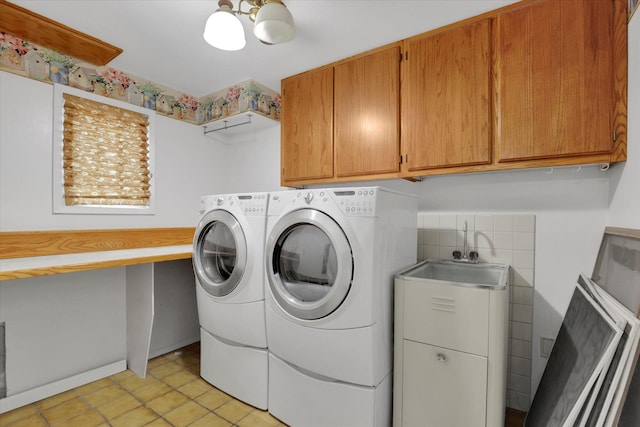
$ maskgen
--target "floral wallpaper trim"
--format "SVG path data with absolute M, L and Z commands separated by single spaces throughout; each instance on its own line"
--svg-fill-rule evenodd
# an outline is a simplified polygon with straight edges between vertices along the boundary
M 252 79 L 198 98 L 157 84 L 144 79 L 110 67 L 98 67 L 34 44 L 15 36 L 0 31 L 0 70 L 45 82 L 64 84 L 97 94 L 147 108 L 169 117 L 195 124 L 202 124 L 248 111 L 252 111 L 276 120 L 280 119 L 281 95 Z

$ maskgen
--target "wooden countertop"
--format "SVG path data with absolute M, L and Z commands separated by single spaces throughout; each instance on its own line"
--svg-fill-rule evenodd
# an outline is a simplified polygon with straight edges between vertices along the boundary
M 145 229 L 83 230 L 0 232 L 0 281 L 97 269 L 191 258 L 194 228 L 151 228 Z

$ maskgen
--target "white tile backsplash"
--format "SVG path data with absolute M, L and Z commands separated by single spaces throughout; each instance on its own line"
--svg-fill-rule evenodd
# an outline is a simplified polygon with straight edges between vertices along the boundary
M 527 358 L 531 359 L 532 353 L 532 347 L 531 342 L 517 339 L 512 339 L 510 343 L 511 347 L 511 356 L 514 357 Z
M 422 226 L 427 229 L 439 229 L 440 227 L 439 216 L 426 213 L 422 213 L 418 215 L 420 216 L 418 217 L 422 219 Z
M 440 255 L 440 247 L 436 245 L 427 245 L 423 248 L 425 248 L 424 253 L 424 257 L 419 259 L 424 259 L 441 258 Z
M 457 246 L 457 234 L 455 230 L 441 229 L 439 232 L 439 246 L 448 246 L 453 247 Z
M 437 214 L 422 211 L 418 215 L 418 260 L 434 258 L 451 259 L 454 250 L 462 250 L 464 243 L 463 223 L 467 221 L 467 239 L 469 250 L 478 250 L 481 262 L 503 263 L 511 265 L 510 313 L 509 366 L 507 394 L 509 407 L 524 411 L 528 410 L 530 403 L 532 333 L 535 249 L 535 216 L 526 214 L 509 215 L 505 214 Z
M 500 249 L 513 249 L 514 243 L 514 232 L 494 232 L 494 242 L 495 248 Z
M 439 218 L 439 227 L 440 229 L 444 229 L 455 230 L 457 227 L 457 215 L 440 215 Z
M 431 228 L 427 228 L 429 229 L 422 230 L 420 231 L 424 231 L 424 240 L 425 240 L 424 244 L 429 245 L 436 245 L 436 246 L 440 244 L 439 234 L 440 230 Z
M 514 215 L 514 231 L 519 232 L 535 233 L 535 216 L 531 215 Z
M 513 284 L 517 286 L 534 287 L 534 268 L 525 268 L 519 267 L 514 269 L 513 280 Z
M 418 229 L 417 238 L 418 245 L 425 245 L 426 243 L 426 234 L 427 230 L 419 227 Z
M 476 230 L 473 235 L 473 239 L 474 245 L 478 250 L 483 249 L 493 249 L 495 245 L 494 244 L 494 231 L 480 231 Z
M 511 356 L 510 363 L 511 373 L 518 375 L 521 377 L 529 377 L 531 369 L 531 360 L 525 358 L 515 357 Z M 522 390 L 517 390 L 520 391 Z
M 508 387 L 517 392 L 522 393 L 529 393 L 530 389 L 530 376 L 519 375 L 514 373 L 508 374 Z
M 513 248 L 517 250 L 530 251 L 534 251 L 534 243 L 535 241 L 533 232 L 514 232 L 513 237 Z
M 453 254 L 452 256 L 454 250 L 459 249 L 455 246 L 439 246 L 439 256 L 436 258 L 445 259 L 453 259 Z
M 512 285 L 511 288 L 511 301 L 516 301 L 521 304 L 533 306 L 533 289 L 532 287 Z
M 474 221 L 475 223 L 475 231 L 483 231 L 494 232 L 494 215 L 475 215 Z
M 524 251 L 514 250 L 513 253 L 513 264 L 514 268 L 518 268 L 533 269 L 534 265 L 534 251 Z
M 512 303 L 511 306 L 511 317 L 512 321 L 533 324 L 533 305 L 528 305 Z
M 509 249 L 498 249 L 496 248 L 486 255 L 488 256 L 483 256 L 482 250 L 480 253 L 480 258 L 488 262 L 495 263 L 501 263 L 508 264 L 512 266 L 514 265 L 513 258 L 513 250 Z
M 526 323 L 511 321 L 511 338 L 532 342 L 532 327 L 531 323 Z
M 514 232 L 514 215 L 494 215 L 494 231 L 507 231 Z

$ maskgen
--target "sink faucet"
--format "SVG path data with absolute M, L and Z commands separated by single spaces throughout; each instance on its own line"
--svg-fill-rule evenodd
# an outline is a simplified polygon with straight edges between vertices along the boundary
M 468 259 L 468 253 L 467 234 L 467 221 L 465 221 L 463 227 L 463 259 Z
M 470 262 L 477 263 L 479 255 L 477 251 L 468 251 L 467 234 L 468 228 L 466 220 L 463 226 L 463 253 L 456 249 L 453 253 L 454 261 L 466 262 Z

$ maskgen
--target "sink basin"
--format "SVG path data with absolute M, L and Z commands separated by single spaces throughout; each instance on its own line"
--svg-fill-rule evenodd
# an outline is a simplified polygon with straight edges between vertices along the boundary
M 405 279 L 423 279 L 449 282 L 453 285 L 464 286 L 489 287 L 500 289 L 506 288 L 509 274 L 509 266 L 504 264 L 480 263 L 469 263 L 446 260 L 426 260 L 410 268 L 399 273 L 397 276 Z

